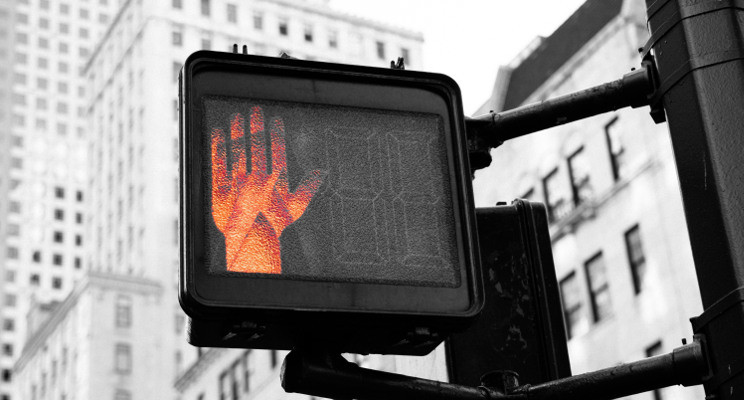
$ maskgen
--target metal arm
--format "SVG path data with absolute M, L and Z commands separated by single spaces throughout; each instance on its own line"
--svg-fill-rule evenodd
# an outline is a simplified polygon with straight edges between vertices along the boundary
M 659 82 L 652 56 L 646 56 L 640 69 L 634 70 L 617 80 L 587 89 L 555 98 L 496 113 L 494 112 L 466 119 L 471 163 L 473 171 L 490 165 L 489 149 L 500 146 L 504 141 L 549 128 L 592 116 L 630 106 L 636 108 L 651 104 L 651 115 L 657 123 L 664 122 L 664 112 L 653 99 Z
M 659 388 L 680 384 L 687 386 L 701 383 L 710 370 L 700 341 L 678 347 L 670 353 L 597 371 L 535 385 L 515 386 L 516 382 L 501 388 L 481 386 L 477 387 L 464 386 L 362 368 L 345 360 L 341 355 L 320 351 L 294 350 L 288 354 L 282 367 L 282 385 L 285 391 L 338 399 L 374 400 L 378 399 L 443 400 L 545 400 L 555 399 L 591 400 L 614 399 Z

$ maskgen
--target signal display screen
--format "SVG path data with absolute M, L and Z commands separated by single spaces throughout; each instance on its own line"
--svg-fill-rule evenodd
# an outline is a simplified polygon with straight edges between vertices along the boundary
M 204 210 L 207 267 L 210 274 L 219 275 L 339 282 L 363 282 L 415 286 L 458 287 L 461 283 L 456 226 L 445 133 L 441 116 L 434 114 L 232 97 L 206 96 L 202 98 L 202 149 L 211 153 L 204 156 L 202 190 L 206 206 Z

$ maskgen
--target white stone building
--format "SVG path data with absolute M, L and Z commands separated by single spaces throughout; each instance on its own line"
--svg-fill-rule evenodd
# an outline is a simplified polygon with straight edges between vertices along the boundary
M 0 6 L 0 169 L 4 172 L 0 178 L 0 400 L 15 400 L 12 368 L 22 349 L 27 335 L 25 320 L 31 302 L 46 303 L 63 300 L 84 272 L 83 259 L 88 238 L 84 232 L 84 222 L 89 216 L 87 208 L 87 183 L 86 138 L 88 127 L 85 116 L 87 107 L 85 79 L 81 72 L 97 40 L 107 28 L 117 1 L 21 0 L 1 0 Z
M 668 130 L 665 125 L 655 125 L 646 108 L 604 114 L 510 141 L 492 151 L 493 161 L 490 167 L 476 173 L 474 187 L 477 206 L 484 207 L 519 197 L 546 203 L 550 216 L 554 260 L 560 285 L 569 341 L 572 373 L 582 373 L 672 350 L 681 345 L 681 338 L 691 339 L 692 329 L 688 319 L 702 312 Z M 647 39 L 644 2 L 636 0 L 589 0 L 549 37 L 539 40 L 512 64 L 500 70 L 493 95 L 478 113 L 511 108 L 580 90 L 617 79 L 641 63 L 637 50 Z M 675 387 L 638 395 L 633 399 L 702 399 L 702 388 Z
M 30 338 L 16 365 L 19 398 L 31 400 L 55 399 L 111 399 L 118 400 L 170 398 L 172 391 L 168 384 L 169 371 L 161 358 L 152 356 L 168 337 L 153 331 L 169 313 L 163 305 L 166 301 L 164 287 L 155 281 L 133 276 L 90 272 L 76 286 L 72 293 L 48 315 Z
M 84 69 L 89 85 L 87 111 L 92 129 L 89 144 L 89 169 L 95 172 L 89 179 L 91 220 L 87 227 L 91 242 L 87 268 L 91 271 L 144 277 L 162 283 L 165 295 L 160 306 L 166 311 L 152 333 L 161 337 L 158 348 L 150 354 L 162 368 L 162 373 L 148 377 L 168 386 L 173 393 L 177 376 L 198 361 L 198 350 L 188 345 L 184 331 L 185 317 L 177 301 L 178 253 L 178 143 L 177 76 L 188 54 L 200 49 L 231 51 L 233 44 L 246 45 L 249 53 L 278 56 L 281 51 L 299 58 L 388 67 L 391 60 L 403 55 L 409 68 L 421 68 L 422 35 L 335 12 L 321 2 L 277 0 L 236 1 L 214 0 L 187 1 L 175 0 L 149 1 L 131 0 L 124 2 Z M 220 373 L 222 366 L 192 369 L 189 380 L 208 382 Z M 275 370 L 262 364 L 255 368 L 257 376 L 274 374 Z M 133 363 L 133 374 L 147 367 Z M 234 350 L 227 353 L 242 357 L 242 351 Z M 139 351 L 133 336 L 132 353 Z M 207 355 L 224 353 L 212 350 Z M 211 383 L 216 390 L 219 381 Z

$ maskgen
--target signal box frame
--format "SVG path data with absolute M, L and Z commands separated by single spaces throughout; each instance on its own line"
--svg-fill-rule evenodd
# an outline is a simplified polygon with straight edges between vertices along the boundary
M 179 302 L 190 318 L 189 341 L 197 346 L 290 349 L 306 343 L 320 343 L 335 351 L 366 353 L 427 354 L 449 333 L 464 328 L 479 314 L 484 302 L 479 267 L 479 252 L 463 113 L 459 88 L 451 78 L 438 74 L 198 50 L 187 59 L 179 77 L 180 141 L 180 219 L 181 264 Z M 460 276 L 459 287 L 443 287 L 376 283 L 275 279 L 249 274 L 214 274 L 207 271 L 205 253 L 207 245 L 199 235 L 209 222 L 204 209 L 211 204 L 207 194 L 211 183 L 203 171 L 211 162 L 204 147 L 209 134 L 204 132 L 201 101 L 206 95 L 322 104 L 418 113 L 438 113 L 443 120 Z

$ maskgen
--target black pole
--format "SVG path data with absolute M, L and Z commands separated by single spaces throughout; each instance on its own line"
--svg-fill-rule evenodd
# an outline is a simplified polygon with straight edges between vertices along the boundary
M 744 391 L 744 271 L 744 28 L 744 7 L 739 0 L 646 0 L 651 39 L 645 51 L 653 50 L 661 82 L 659 95 L 665 109 L 671 135 L 692 248 L 703 304 L 707 311 L 693 321 L 694 331 L 705 335 L 712 365 L 712 375 L 704 383 L 707 396 L 721 400 L 742 398 Z
M 700 343 L 696 342 L 675 349 L 672 353 L 657 356 L 597 371 L 536 385 L 525 385 L 510 394 L 524 394 L 528 400 L 556 400 L 561 399 L 584 400 L 597 400 L 614 399 L 663 387 L 681 384 L 687 386 L 700 384 L 704 375 L 707 371 L 707 366 Z
M 482 140 L 484 144 L 490 147 L 497 147 L 504 141 L 552 127 L 607 112 L 630 106 L 635 108 L 648 105 L 655 89 L 655 72 L 650 60 L 643 62 L 643 67 L 626 74 L 620 79 L 574 93 L 496 113 L 492 113 L 465 119 L 469 138 Z
M 484 376 L 486 382 L 477 387 L 452 384 L 362 368 L 336 354 L 320 351 L 294 350 L 288 354 L 282 366 L 282 385 L 286 392 L 294 392 L 336 399 L 384 400 L 557 400 L 561 399 L 584 400 L 608 400 L 668 386 L 681 384 L 686 386 L 700 384 L 709 369 L 702 344 L 697 341 L 678 348 L 670 353 L 601 370 L 539 384 L 516 387 L 517 383 L 516 374 L 507 371 L 493 372 Z M 498 387 L 490 387 L 495 383 Z
M 479 400 L 500 398 L 497 392 L 481 387 L 469 387 L 362 368 L 345 360 L 341 355 L 329 353 L 294 350 L 286 356 L 282 369 L 282 386 L 286 392 L 294 392 L 336 399 L 381 400 Z

